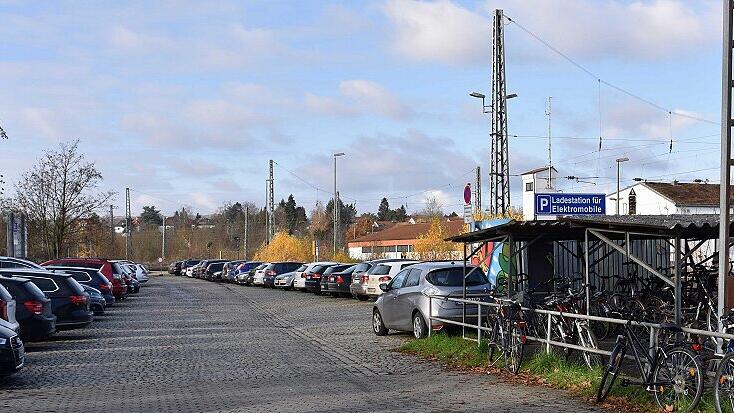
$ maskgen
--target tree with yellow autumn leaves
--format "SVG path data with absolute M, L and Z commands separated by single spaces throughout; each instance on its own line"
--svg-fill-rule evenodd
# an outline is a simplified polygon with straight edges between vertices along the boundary
M 312 260 L 313 256 L 310 243 L 307 239 L 287 234 L 286 232 L 277 232 L 270 244 L 263 244 L 256 252 L 254 257 L 256 260 L 269 262 L 286 261 L 295 261 L 308 262 Z
M 443 220 L 435 217 L 431 222 L 429 231 L 419 236 L 414 244 L 413 251 L 416 259 L 425 260 L 437 260 L 456 259 L 459 255 L 460 250 L 458 244 L 444 240 L 448 235 Z

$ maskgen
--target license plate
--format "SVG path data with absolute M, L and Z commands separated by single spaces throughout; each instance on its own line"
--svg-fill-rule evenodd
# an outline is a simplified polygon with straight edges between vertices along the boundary
M 374 288 L 368 288 L 368 290 L 366 291 L 370 292 L 374 292 L 377 290 Z

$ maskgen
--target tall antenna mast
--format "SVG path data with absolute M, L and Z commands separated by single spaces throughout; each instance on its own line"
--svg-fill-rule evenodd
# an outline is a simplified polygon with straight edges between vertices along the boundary
M 552 175 L 552 138 L 551 129 L 552 107 L 551 102 L 553 97 L 549 96 L 547 101 L 547 105 L 545 110 L 545 114 L 548 118 L 548 176 L 546 186 L 547 190 L 548 189 L 552 188 L 552 183 L 551 179 Z
M 491 105 L 492 120 L 490 166 L 489 176 L 490 180 L 490 213 L 498 215 L 506 215 L 509 210 L 510 202 L 509 166 L 507 120 L 507 103 L 505 69 L 505 59 L 503 10 L 497 9 L 494 16 L 493 27 L 492 83 L 492 96 Z

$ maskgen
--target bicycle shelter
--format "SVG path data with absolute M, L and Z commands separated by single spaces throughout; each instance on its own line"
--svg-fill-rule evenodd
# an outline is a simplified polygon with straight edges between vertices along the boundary
M 491 227 L 451 237 L 446 240 L 464 244 L 464 262 L 482 263 L 486 268 L 495 265 L 496 255 L 487 256 L 486 251 L 496 251 L 496 243 L 502 243 L 505 254 L 504 279 L 497 277 L 508 299 L 516 292 L 539 285 L 550 277 L 558 275 L 570 276 L 569 272 L 579 273 L 585 286 L 587 316 L 593 286 L 603 286 L 607 280 L 619 278 L 623 269 L 630 269 L 641 278 L 658 280 L 657 284 L 671 286 L 674 298 L 673 314 L 676 324 L 684 323 L 682 307 L 683 282 L 694 267 L 706 266 L 714 271 L 718 265 L 718 250 L 719 216 L 711 214 L 699 215 L 640 215 L 560 217 L 553 220 L 518 221 L 510 220 Z M 718 300 L 722 300 L 730 291 L 717 291 Z M 522 280 L 518 283 L 518 274 L 523 274 Z M 572 264 L 561 266 L 562 261 Z

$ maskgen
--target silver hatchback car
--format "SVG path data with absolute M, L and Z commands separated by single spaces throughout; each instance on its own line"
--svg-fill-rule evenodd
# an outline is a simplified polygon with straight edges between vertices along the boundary
M 372 328 L 376 335 L 386 335 L 389 330 L 412 331 L 416 338 L 424 338 L 428 333 L 429 307 L 432 312 L 432 316 L 461 322 L 463 313 L 463 304 L 443 299 L 444 297 L 461 298 L 463 294 L 463 283 L 464 271 L 462 262 L 426 262 L 413 265 L 397 273 L 389 283 L 379 285 L 385 293 L 378 297 L 373 307 Z M 472 294 L 471 300 L 491 301 L 489 294 L 491 286 L 482 269 L 476 269 L 468 275 L 466 280 L 467 294 Z M 476 305 L 466 305 L 466 322 L 475 323 L 478 312 Z M 435 320 L 431 324 L 432 330 L 439 330 L 444 327 L 443 323 Z M 467 272 L 475 267 L 468 266 Z

